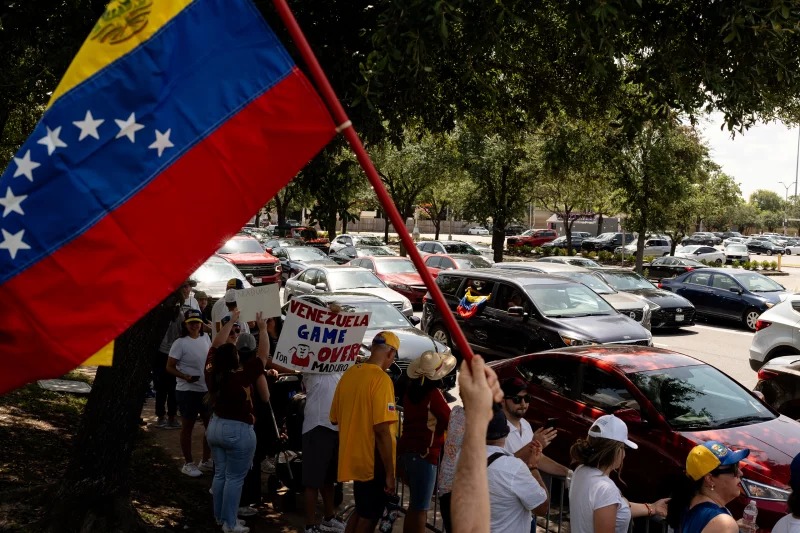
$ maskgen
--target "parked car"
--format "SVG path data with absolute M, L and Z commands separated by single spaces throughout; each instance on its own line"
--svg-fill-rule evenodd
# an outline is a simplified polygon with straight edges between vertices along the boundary
M 508 249 L 525 246 L 536 247 L 541 246 L 546 243 L 552 241 L 558 237 L 558 232 L 553 229 L 531 229 L 518 236 L 508 237 L 506 240 L 506 246 Z
M 281 278 L 281 270 L 280 261 L 264 250 L 258 240 L 247 235 L 236 235 L 222 244 L 217 253 L 225 259 L 236 266 L 246 277 L 250 275 L 249 280 L 255 286 L 279 282 Z
M 467 234 L 470 235 L 488 235 L 490 234 L 489 230 L 482 226 L 472 226 L 467 229 Z
M 683 247 L 675 252 L 674 257 L 682 257 L 702 261 L 704 260 L 710 263 L 715 263 L 718 265 L 725 263 L 726 258 L 725 253 L 710 246 L 700 245 L 689 245 Z
M 563 235 L 541 245 L 542 248 L 554 248 L 567 249 L 567 239 L 566 235 Z M 591 234 L 587 232 L 572 232 L 571 239 L 572 237 L 572 247 L 576 250 L 580 250 L 581 243 L 586 238 L 591 237 Z
M 289 278 L 298 274 L 310 266 L 315 265 L 337 264 L 323 252 L 317 248 L 310 246 L 288 246 L 286 247 L 273 247 L 271 253 L 281 262 L 282 272 L 282 283 L 285 283 Z
M 795 354 L 773 358 L 758 370 L 758 381 L 754 389 L 764 395 L 764 401 L 781 414 L 795 420 L 800 420 L 800 355 Z
M 305 294 L 316 294 L 326 292 L 336 293 L 345 292 L 368 294 L 380 297 L 388 301 L 406 316 L 411 316 L 413 312 L 412 305 L 408 298 L 390 288 L 373 273 L 362 268 L 345 265 L 311 266 L 285 283 L 284 300 L 288 301 L 293 297 Z
M 384 246 L 366 246 L 358 244 L 358 245 L 341 248 L 337 251 L 329 253 L 329 257 L 337 263 L 342 264 L 347 263 L 352 260 L 359 257 L 374 256 L 396 257 L 398 254 Z
M 272 234 L 267 228 L 255 227 L 245 227 L 240 231 L 243 233 L 251 236 L 257 239 L 263 245 L 264 243 L 272 238 Z
M 635 346 L 587 346 L 569 349 L 559 349 L 491 363 L 500 380 L 522 375 L 530 384 L 527 391 L 531 399 L 526 418 L 535 429 L 554 418 L 558 433 L 547 449 L 547 456 L 562 464 L 570 464 L 570 445 L 585 436 L 592 423 L 600 416 L 613 413 L 627 424 L 628 436 L 639 448 L 627 452 L 621 490 L 630 501 L 653 501 L 670 494 L 675 482 L 683 478 L 686 458 L 692 447 L 709 440 L 717 440 L 734 449 L 747 448 L 752 452 L 742 463 L 741 495 L 727 506 L 735 516 L 741 516 L 743 507 L 751 500 L 757 502 L 759 531 L 769 531 L 777 520 L 786 513 L 786 500 L 789 494 L 790 465 L 800 443 L 800 424 L 776 412 L 753 393 L 719 370 L 694 358 L 670 350 Z
M 735 237 L 731 237 L 724 239 L 722 244 L 724 249 L 724 247 L 726 247 L 731 244 L 745 244 L 748 239 L 746 238 L 748 237 L 737 237 L 733 236 Z
M 709 232 L 695 232 L 695 233 L 682 239 L 680 244 L 684 246 L 693 245 L 715 246 L 722 243 L 722 239 Z
M 635 320 L 647 329 L 651 330 L 651 305 L 655 308 L 659 307 L 637 296 L 617 291 L 594 275 L 587 269 L 567 264 L 540 262 L 522 262 L 495 263 L 492 267 L 518 271 L 536 272 L 564 277 L 583 284 L 591 289 L 613 306 L 617 311 Z
M 359 356 L 369 357 L 372 340 L 379 331 L 390 331 L 400 338 L 400 346 L 394 365 L 388 371 L 395 381 L 406 371 L 410 362 L 417 358 L 425 351 L 432 351 L 439 353 L 449 351 L 448 347 L 425 334 L 416 327 L 420 320 L 417 316 L 406 316 L 397 310 L 394 305 L 380 297 L 366 294 L 336 292 L 338 293 L 321 293 L 295 296 L 298 300 L 327 308 L 332 303 L 336 303 L 348 312 L 371 312 L 369 326 L 363 339 Z M 456 369 L 443 379 L 442 383 L 445 390 L 452 388 L 455 384 Z M 287 302 L 282 311 L 284 319 L 286 314 Z
M 494 250 L 490 247 L 482 244 L 476 243 L 472 243 L 472 247 L 481 254 L 482 257 L 491 263 L 495 262 L 494 261 Z
M 796 240 L 789 240 L 784 248 L 784 254 L 789 255 L 796 254 L 794 255 L 800 254 L 800 241 Z
M 766 363 L 777 357 L 800 354 L 800 295 L 793 295 L 763 312 L 758 318 L 755 327 L 756 332 L 750 345 L 750 367 L 757 371 Z
M 731 263 L 734 261 L 738 261 L 742 262 L 751 260 L 747 246 L 743 244 L 730 244 L 724 248 L 723 252 L 726 259 L 726 263 Z
M 457 254 L 476 255 L 478 256 L 483 255 L 470 244 L 463 241 L 452 240 L 454 241 L 425 241 L 417 243 L 417 247 L 421 252 L 431 254 Z
M 746 246 L 749 252 L 757 254 L 757 255 L 764 254 L 771 256 L 775 254 L 784 254 L 784 248 L 778 245 L 769 239 L 760 237 L 750 239 L 746 242 Z
M 384 246 L 385 244 L 381 238 L 374 236 L 368 235 L 342 234 L 332 239 L 334 240 L 330 243 L 329 252 L 335 252 L 341 250 L 342 248 L 354 246 Z
M 205 261 L 189 278 L 197 282 L 194 291 L 204 291 L 208 296 L 210 305 L 223 296 L 227 289 L 227 284 L 230 279 L 235 278 L 241 280 L 246 289 L 252 286 L 249 282 L 244 274 L 235 266 L 221 256 L 214 254 Z
M 535 262 L 544 262 L 566 264 L 591 269 L 599 269 L 604 267 L 592 259 L 576 256 L 551 256 L 549 257 L 542 257 L 535 260 Z
M 483 268 L 489 268 L 494 264 L 482 256 L 455 254 L 446 255 L 440 254 L 429 255 L 424 257 L 424 263 L 435 279 L 441 270 L 453 270 Z
M 658 308 L 651 308 L 652 314 L 651 320 L 653 329 L 660 328 L 676 328 L 694 325 L 695 319 L 695 306 L 686 299 L 659 288 L 635 272 L 629 270 L 609 268 L 593 271 L 593 274 L 604 281 L 616 290 L 640 296 Z
M 506 226 L 504 232 L 506 236 L 516 235 L 520 235 L 525 231 L 525 227 L 521 225 L 515 224 L 511 224 Z
M 718 236 L 724 240 L 732 238 L 743 238 L 743 236 L 740 232 L 734 231 L 725 231 L 720 235 Z
M 269 240 L 264 243 L 265 250 L 269 253 L 276 247 L 303 246 L 306 246 L 306 242 L 300 239 L 289 238 L 285 237 L 277 237 Z
M 672 277 L 700 268 L 704 268 L 708 266 L 693 259 L 689 259 L 681 257 L 667 256 L 655 258 L 652 262 L 643 264 L 643 268 L 647 270 L 648 277 L 652 279 L 660 279 Z
M 601 234 L 593 238 L 588 238 L 583 240 L 581 246 L 581 251 L 606 251 L 613 252 L 616 247 L 629 244 L 634 241 L 635 237 L 633 234 L 627 233 L 620 233 L 610 232 Z
M 363 257 L 351 260 L 348 264 L 351 266 L 364 268 L 372 272 L 388 286 L 406 297 L 414 304 L 420 304 L 427 290 L 423 281 L 411 260 L 405 257 Z
M 644 244 L 643 257 L 653 256 L 657 257 L 662 256 L 669 255 L 671 248 L 669 241 L 662 239 L 646 239 Z M 636 255 L 638 243 L 634 240 L 632 243 L 622 247 L 621 246 L 614 249 L 614 254 L 620 254 L 624 251 L 624 255 Z
M 697 314 L 741 321 L 749 330 L 755 330 L 757 321 L 761 313 L 787 298 L 789 294 L 784 287 L 773 280 L 756 272 L 715 268 L 708 268 L 691 272 L 669 279 L 663 279 L 659 286 L 686 298 L 694 304 Z
M 460 327 L 473 350 L 489 358 L 505 358 L 557 347 L 591 344 L 634 344 L 649 345 L 653 342 L 650 332 L 628 316 L 622 315 L 592 290 L 582 284 L 561 277 L 493 268 L 485 269 L 440 272 L 437 282 L 450 308 L 443 312 L 453 312 Z M 454 348 L 442 317 L 443 310 L 438 308 L 431 297 L 423 299 L 422 329 L 437 340 Z M 469 287 L 471 294 L 488 296 L 488 300 L 467 318 L 456 311 Z

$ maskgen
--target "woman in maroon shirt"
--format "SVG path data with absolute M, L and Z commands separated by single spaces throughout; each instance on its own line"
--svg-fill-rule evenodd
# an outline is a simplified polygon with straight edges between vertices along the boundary
M 235 344 L 235 329 L 239 323 L 239 310 L 234 310 L 229 321 L 224 323 L 219 333 L 215 337 L 207 357 L 205 372 L 208 389 L 208 402 L 213 414 L 207 430 L 207 437 L 215 464 L 215 472 L 212 486 L 214 515 L 218 523 L 222 524 L 224 532 L 248 533 L 249 529 L 236 518 L 244 479 L 252 463 L 256 445 L 256 436 L 254 430 L 253 387 L 263 375 L 269 352 L 269 342 L 266 323 L 261 314 L 257 313 L 256 321 L 259 329 L 259 344 L 256 356 L 241 366 Z
M 428 350 L 410 364 L 407 371 L 411 380 L 406 389 L 402 404 L 404 410 L 402 434 L 398 442 L 398 461 L 404 480 L 409 487 L 410 501 L 403 528 L 404 533 L 424 533 L 427 511 L 429 509 L 435 481 L 435 469 L 438 462 L 450 416 L 450 409 L 442 393 L 439 389 L 440 380 L 451 372 L 455 366 L 457 360 L 449 353 L 436 353 Z

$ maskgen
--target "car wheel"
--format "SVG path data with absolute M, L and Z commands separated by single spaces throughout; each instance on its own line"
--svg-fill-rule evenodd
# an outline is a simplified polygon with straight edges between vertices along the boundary
M 786 256 L 787 255 L 791 255 L 791 251 L 788 247 L 785 251 Z
M 721 265 L 723 261 L 720 259 L 718 258 L 714 261 L 717 266 L 719 266 Z
M 430 334 L 433 339 L 447 346 L 452 348 L 449 332 L 447 330 L 440 322 L 431 328 L 431 332 Z
M 766 254 L 769 256 L 772 256 L 773 254 L 772 250 L 767 250 Z
M 756 323 L 760 315 L 759 311 L 753 308 L 750 308 L 745 311 L 743 315 L 742 320 L 745 326 L 752 331 L 755 331 L 756 327 Z

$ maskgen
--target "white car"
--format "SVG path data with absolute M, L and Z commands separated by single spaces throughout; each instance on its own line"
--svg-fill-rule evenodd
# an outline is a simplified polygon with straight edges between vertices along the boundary
M 747 241 L 747 237 L 729 237 L 723 241 L 723 247 L 726 247 L 731 244 L 743 244 Z
M 468 227 L 467 233 L 470 235 L 489 235 L 489 231 L 485 227 L 479 226 L 473 226 L 469 228 Z
M 711 263 L 715 263 L 719 265 L 723 264 L 726 260 L 725 253 L 709 246 L 699 245 L 688 245 L 690 246 L 685 246 L 674 254 L 675 257 L 681 257 L 700 261 L 704 260 Z
M 730 244 L 724 248 L 723 252 L 726 258 L 726 262 L 731 262 L 735 260 L 742 262 L 746 261 L 750 261 L 750 257 L 749 252 L 746 245 L 742 244 Z
M 785 249 L 785 253 L 786 255 L 790 255 L 795 254 L 795 255 L 800 254 L 800 245 L 796 244 L 787 244 L 784 249 Z
M 644 246 L 643 257 L 653 256 L 657 257 L 669 255 L 671 251 L 671 247 L 668 240 L 657 238 L 648 238 L 645 242 Z M 625 255 L 632 255 L 636 254 L 637 248 L 637 243 L 636 241 L 624 247 L 618 247 L 613 251 L 616 253 L 620 253 L 624 250 Z
M 760 315 L 756 324 L 756 332 L 753 338 L 750 349 L 750 366 L 756 371 L 760 369 L 763 364 L 772 359 L 779 356 L 800 354 L 800 295 L 792 295 L 784 301 L 777 304 Z

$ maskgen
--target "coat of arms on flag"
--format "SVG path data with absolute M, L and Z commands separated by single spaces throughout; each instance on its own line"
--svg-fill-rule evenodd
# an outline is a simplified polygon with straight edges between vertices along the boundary
M 469 319 L 476 315 L 485 306 L 491 295 L 482 295 L 477 293 L 473 287 L 469 287 L 459 304 L 457 308 L 457 312 L 460 317 L 465 319 Z

